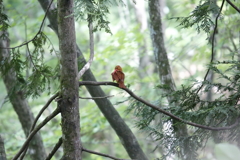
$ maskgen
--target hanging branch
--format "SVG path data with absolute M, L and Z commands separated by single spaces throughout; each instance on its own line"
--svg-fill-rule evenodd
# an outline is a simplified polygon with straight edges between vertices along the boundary
M 162 109 L 157 106 L 152 104 L 137 96 L 131 91 L 129 89 L 125 88 L 120 88 L 124 90 L 135 99 L 152 108 L 153 109 L 158 111 L 176 120 L 189 125 L 204 129 L 216 131 L 224 130 L 228 130 L 233 128 L 237 126 L 238 125 L 240 120 L 240 116 L 236 119 L 235 123 L 229 126 L 225 127 L 215 127 L 207 126 L 199 124 L 192 122 L 187 121 L 174 115 L 173 114 Z M 114 86 L 119 88 L 118 85 L 117 83 L 111 82 L 104 82 L 86 81 L 81 81 L 80 83 L 79 81 L 79 86 L 84 85 L 94 85 L 92 86 L 101 85 L 109 85 Z
M 236 11 L 240 13 L 240 9 L 238 8 L 236 8 L 238 7 L 234 5 L 230 0 L 226 0 Z
M 92 63 L 94 56 L 94 40 L 93 29 L 92 20 L 90 16 L 91 15 L 88 15 L 89 25 L 88 24 L 89 28 L 89 32 L 90 46 L 90 56 L 89 60 L 79 72 L 77 76 L 77 80 L 79 80 L 82 76 L 90 67 Z
M 215 20 L 215 24 L 212 38 L 212 42 L 211 46 L 212 44 L 211 54 L 211 58 L 210 63 L 212 63 L 214 59 L 214 54 L 215 46 L 214 41 L 215 43 L 215 35 L 217 31 L 218 23 L 218 18 L 220 17 L 224 4 L 225 0 L 223 0 L 218 14 L 217 15 Z M 210 71 L 210 69 L 209 67 L 205 75 L 204 80 L 205 82 Z M 202 89 L 203 85 L 202 83 L 201 85 L 197 91 L 197 93 Z
M 17 160 L 18 158 L 28 145 L 36 133 L 45 125 L 52 119 L 57 115 L 60 113 L 60 108 L 57 107 L 49 116 L 45 118 L 45 120 L 40 123 L 29 135 L 23 145 L 18 152 L 13 158 L 12 160 Z
M 34 40 L 41 32 L 45 21 L 49 10 L 51 5 L 53 1 L 54 0 L 51 0 L 51 1 L 46 11 L 43 19 L 39 29 L 35 36 L 31 39 L 29 41 L 25 42 L 20 45 L 13 47 L 0 47 L 0 48 L 5 49 L 15 49 L 23 46 L 26 45 Z
M 60 147 L 62 144 L 62 138 L 63 137 L 59 138 L 59 140 L 56 144 L 53 149 L 49 154 L 45 160 L 51 160 L 51 159 L 56 152 Z
M 116 160 L 128 160 L 126 159 L 122 159 L 118 158 L 105 154 L 93 151 L 83 148 L 82 147 L 82 151 L 83 151 L 94 154 L 105 157 L 110 158 Z M 137 160 L 135 159 L 129 159 L 132 160 Z

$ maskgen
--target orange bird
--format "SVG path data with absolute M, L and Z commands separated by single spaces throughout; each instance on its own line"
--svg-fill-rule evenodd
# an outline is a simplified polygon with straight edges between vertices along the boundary
M 114 68 L 116 69 L 111 73 L 113 82 L 115 79 L 116 81 L 119 85 L 120 88 L 126 88 L 126 86 L 124 84 L 124 80 L 125 76 L 123 72 L 121 67 L 118 65 Z

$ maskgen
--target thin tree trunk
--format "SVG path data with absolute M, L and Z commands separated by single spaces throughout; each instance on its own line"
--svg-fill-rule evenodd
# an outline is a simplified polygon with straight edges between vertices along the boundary
M 0 136 L 0 160 L 7 160 L 5 151 L 4 142 L 4 141 L 1 135 Z
M 2 74 L 4 83 L 6 87 L 8 93 L 9 99 L 17 115 L 24 131 L 26 138 L 28 135 L 30 130 L 33 123 L 34 119 L 33 113 L 31 111 L 28 103 L 24 96 L 24 92 L 17 90 L 13 90 L 15 84 L 16 84 L 17 80 L 15 72 L 12 68 L 6 74 Z M 46 153 L 44 147 L 42 139 L 39 133 L 37 133 L 34 137 L 29 146 L 29 153 L 32 159 L 37 160 L 41 160 L 46 157 Z M 3 58 L 7 63 L 10 59 L 10 53 L 9 49 L 0 49 L 0 61 L 3 61 Z M 9 47 L 9 43 L 7 39 L 6 38 L 4 39 L 0 39 L 0 46 L 1 48 L 5 48 Z
M 77 62 L 76 42 L 75 31 L 75 27 L 74 16 L 72 15 L 73 11 L 73 0 L 58 0 L 58 12 L 59 44 L 59 48 L 61 55 L 61 91 L 60 95 L 61 99 L 58 102 L 58 107 L 60 107 L 62 119 L 61 122 L 62 129 L 63 151 L 63 155 L 62 160 L 81 160 L 81 150 L 82 148 L 80 138 L 80 126 L 79 107 L 78 80 L 76 79 L 78 71 Z
M 168 86 L 168 89 L 163 89 L 166 94 L 170 95 L 171 92 L 176 90 L 176 88 L 174 80 L 172 76 L 171 70 L 167 54 L 165 47 L 164 40 L 161 17 L 160 4 L 159 0 L 152 0 L 148 1 L 149 5 L 150 25 L 150 30 L 154 53 L 158 71 L 160 80 L 163 85 Z M 173 120 L 173 123 L 174 133 L 177 138 L 186 137 L 188 136 L 187 128 L 185 124 L 180 124 Z M 182 159 L 186 156 L 188 146 L 184 145 L 180 150 L 179 152 Z M 169 103 L 173 100 L 170 96 L 166 98 L 168 98 Z
M 136 138 L 130 129 L 126 124 L 119 114 L 108 99 L 94 99 L 95 102 L 110 124 L 117 134 L 129 156 L 133 159 L 143 160 L 147 160 L 147 157 L 143 152 Z M 87 89 L 92 97 L 103 97 L 106 95 L 105 94 L 101 88 L 102 87 L 96 86 L 86 86 Z M 50 22 L 50 26 L 58 35 L 58 30 L 57 26 L 56 17 L 57 16 L 54 11 L 54 7 L 51 7 L 51 10 L 49 14 L 48 13 L 48 18 Z M 96 80 L 90 69 L 88 70 L 87 70 L 83 76 L 83 81 L 96 81 Z M 78 64 L 86 64 L 86 61 L 80 49 L 77 46 Z M 49 4 L 49 0 L 39 0 L 39 2 L 44 10 L 46 11 L 46 9 Z
M 138 73 L 141 79 L 147 76 L 152 74 L 151 71 L 147 66 L 149 66 L 150 61 L 150 57 L 149 57 L 147 49 L 146 38 L 144 37 L 141 42 L 138 42 L 138 46 L 139 62 L 139 70 L 140 72 Z M 145 2 L 143 1 L 137 1 L 136 4 L 131 4 L 133 5 L 135 9 L 135 13 L 137 21 L 140 25 L 139 30 L 139 32 L 143 34 L 143 33 L 147 28 L 147 18 L 145 8 Z

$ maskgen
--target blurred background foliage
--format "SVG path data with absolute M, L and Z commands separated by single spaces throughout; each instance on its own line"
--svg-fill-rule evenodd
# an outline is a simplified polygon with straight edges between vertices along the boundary
M 109 12 L 106 16 L 111 33 L 106 33 L 104 29 L 95 32 L 95 56 L 91 69 L 98 81 L 112 81 L 111 77 L 111 73 L 116 65 L 121 65 L 126 76 L 125 82 L 135 94 L 155 104 L 163 104 L 164 100 L 160 100 L 160 90 L 156 87 L 159 83 L 159 79 L 155 63 L 148 25 L 148 20 L 147 1 L 135 1 L 141 8 L 137 8 L 133 1 L 124 0 L 116 4 L 114 3 L 109 6 Z M 206 33 L 200 29 L 199 33 L 194 26 L 190 28 L 185 28 L 173 17 L 187 17 L 199 5 L 199 1 L 195 0 L 184 0 L 180 1 L 174 0 L 161 1 L 165 43 L 172 69 L 173 75 L 177 88 L 181 88 L 181 84 L 188 85 L 193 84 L 193 79 L 202 80 L 207 70 L 211 54 L 211 46 L 209 42 L 213 26 L 210 27 L 210 33 Z M 82 140 L 84 147 L 90 149 L 118 157 L 128 157 L 118 138 L 93 101 L 88 99 L 80 99 L 81 127 Z M 23 42 L 31 39 L 38 32 L 44 13 L 37 1 L 31 0 L 27 1 L 15 0 L 8 0 L 3 2 L 9 19 L 10 28 L 8 30 L 11 42 L 11 46 L 15 46 L 19 45 Z M 230 5 L 225 5 L 221 16 L 219 22 L 216 44 L 217 53 L 215 59 L 219 61 L 233 60 L 235 57 L 239 57 L 239 41 L 240 21 L 239 14 Z M 103 89 L 107 95 L 111 95 L 114 97 L 109 98 L 123 118 L 133 131 L 149 159 L 154 159 L 161 157 L 161 153 L 157 147 L 158 143 L 148 133 L 140 130 L 136 127 L 139 120 L 132 111 L 129 113 L 125 112 L 132 102 L 128 94 L 116 88 L 109 86 L 102 86 Z M 8 100 L 4 85 L 1 79 L 0 88 L 0 100 L 1 104 L 0 109 L 0 132 L 4 138 L 7 155 L 10 160 L 23 143 L 25 138 L 17 117 Z M 46 21 L 43 28 L 43 32 L 47 37 L 47 43 L 43 48 L 44 63 L 52 68 L 56 77 L 59 74 L 54 69 L 58 64 L 59 59 L 58 46 L 58 41 L 56 35 L 48 26 L 48 21 Z M 58 117 L 45 126 L 41 131 L 45 146 L 48 153 L 61 135 L 60 118 Z M 76 22 L 76 29 L 77 43 L 84 54 L 87 60 L 89 56 L 89 43 L 87 22 L 80 18 Z M 206 143 L 205 149 L 199 151 L 199 158 L 207 160 L 213 160 L 218 159 L 221 154 L 224 158 L 223 151 L 230 146 L 216 146 L 213 139 L 209 139 Z M 42 93 L 36 98 L 32 97 L 28 97 L 31 108 L 35 116 L 49 98 L 49 94 L 55 93 L 58 89 L 58 81 L 51 79 L 49 93 Z M 54 101 L 41 117 L 42 120 L 57 107 Z M 85 153 L 82 158 L 92 160 L 103 160 L 105 158 Z M 90 97 L 85 87 L 81 87 L 79 92 L 81 97 Z M 20 49 L 22 57 L 27 56 L 27 50 L 25 46 Z M 228 65 L 219 65 L 217 68 L 223 71 L 227 69 Z M 24 76 L 28 76 L 31 66 L 25 69 Z M 61 157 L 61 148 L 57 153 L 54 159 Z M 239 149 L 234 149 L 229 151 L 236 155 Z M 240 2 L 235 1 L 236 5 L 240 6 Z M 141 67 L 145 60 L 147 64 Z M 79 12 L 76 12 L 76 17 L 78 17 Z M 220 1 L 217 1 L 217 5 L 220 5 Z M 34 48 L 31 44 L 29 48 Z M 212 19 L 214 22 L 214 14 Z M 139 11 L 141 15 L 137 14 Z

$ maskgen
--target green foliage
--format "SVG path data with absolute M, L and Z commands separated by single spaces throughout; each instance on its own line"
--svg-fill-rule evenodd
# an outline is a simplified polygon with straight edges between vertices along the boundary
M 218 83 L 211 82 L 207 80 L 200 82 L 196 80 L 191 86 L 184 86 L 183 84 L 181 89 L 174 91 L 171 95 L 161 94 L 162 99 L 155 102 L 154 104 L 179 117 L 187 121 L 189 121 L 207 126 L 224 127 L 228 126 L 234 123 L 240 114 L 240 107 L 238 103 L 240 96 L 240 90 L 239 61 L 222 61 L 224 62 L 219 62 L 209 65 L 210 70 L 214 72 L 220 82 Z M 164 125 L 169 125 L 173 123 L 172 119 L 168 118 L 154 110 L 133 99 L 131 105 L 128 111 L 134 111 L 133 114 L 139 118 L 135 125 L 140 129 L 148 132 L 150 136 L 154 137 L 154 141 L 159 141 L 159 146 L 164 147 L 167 152 L 161 157 L 164 159 L 172 154 L 178 154 L 179 148 L 182 146 L 187 146 L 186 154 L 190 160 L 197 159 L 198 155 L 196 151 L 200 148 L 204 147 L 203 140 L 206 140 L 213 136 L 219 139 L 227 138 L 233 140 L 238 138 L 238 129 L 236 128 L 231 129 L 231 134 L 227 131 L 219 131 L 224 134 L 214 135 L 214 132 L 198 129 L 188 129 L 192 130 L 192 134 L 188 136 L 176 138 L 172 132 L 173 127 L 164 127 Z M 205 97 L 209 91 L 213 91 L 215 95 L 213 100 L 209 100 Z M 168 97 L 172 97 L 172 101 L 169 103 L 164 103 L 163 99 Z M 222 65 L 227 65 L 227 69 L 223 70 L 218 68 Z M 167 86 L 157 86 L 163 89 L 167 89 Z M 161 117 L 161 120 L 156 120 L 157 115 Z
M 130 13 L 117 12 L 116 1 L 104 0 L 99 1 L 93 0 L 78 0 L 76 3 L 75 13 L 77 18 L 86 21 L 93 21 L 95 31 L 104 29 L 107 33 L 111 33 L 109 25 L 110 21 L 113 26 L 111 29 L 121 28 L 121 31 L 117 30 L 112 36 L 96 32 L 96 44 L 95 45 L 96 53 L 94 62 L 91 68 L 98 80 L 103 81 L 111 80 L 110 74 L 115 64 L 123 64 L 127 84 L 130 84 L 134 91 L 145 99 L 152 98 L 154 104 L 184 119 L 205 125 L 218 126 L 227 126 L 232 124 L 239 113 L 239 106 L 235 105 L 239 96 L 238 92 L 239 84 L 239 63 L 235 61 L 228 62 L 225 55 L 229 53 L 225 46 L 231 49 L 232 57 L 236 56 L 237 50 L 233 49 L 234 43 L 238 45 L 238 40 L 239 22 L 235 20 L 240 16 L 229 5 L 224 7 L 224 19 L 225 23 L 219 23 L 216 49 L 221 51 L 222 55 L 217 63 L 209 65 L 212 71 L 219 76 L 216 81 L 206 80 L 202 82 L 196 81 L 187 81 L 195 84 L 186 85 L 182 85 L 180 89 L 170 95 L 174 100 L 169 104 L 166 99 L 167 95 L 156 93 L 156 91 L 149 91 L 152 86 L 156 86 L 158 76 L 155 72 L 141 79 L 137 73 L 148 69 L 138 67 L 138 43 L 143 43 L 145 38 L 150 42 L 148 30 L 144 36 L 139 30 L 136 23 L 132 18 L 134 14 L 130 4 L 126 10 Z M 222 131 L 215 135 L 213 132 L 195 128 L 188 126 L 189 132 L 189 136 L 176 138 L 174 134 L 171 119 L 153 110 L 139 102 L 131 100 L 131 105 L 129 110 L 133 115 L 136 120 L 136 126 L 144 131 L 148 134 L 147 138 L 153 139 L 151 144 L 156 145 L 155 153 L 148 152 L 150 149 L 148 142 L 146 148 L 143 148 L 148 155 L 155 158 L 156 152 L 162 155 L 162 159 L 172 155 L 176 156 L 182 146 L 187 145 L 189 149 L 186 153 L 191 160 L 196 159 L 197 155 L 197 150 L 204 147 L 204 143 L 210 137 L 215 137 L 223 139 L 223 135 L 236 141 L 239 130 L 235 129 L 231 130 L 231 135 L 226 131 Z M 49 90 L 50 85 L 59 73 L 60 65 L 55 63 L 56 69 L 52 70 L 53 65 L 45 62 L 50 59 L 57 59 L 53 55 L 47 54 L 55 51 L 49 41 L 48 37 L 51 32 L 41 32 L 32 42 L 28 44 L 28 56 L 24 47 L 11 50 L 11 58 L 1 61 L 0 66 L 6 73 L 13 68 L 16 72 L 18 81 L 16 85 L 16 89 L 22 89 L 29 95 L 33 95 L 37 96 L 47 89 Z M 188 30 L 183 32 L 177 30 L 175 21 L 165 21 L 166 31 L 167 48 L 170 56 L 174 55 L 173 66 L 173 73 L 177 83 L 182 84 L 178 75 L 187 75 L 182 72 L 183 66 L 190 70 L 191 66 L 188 64 L 195 62 L 194 67 L 198 68 L 197 73 L 191 71 L 190 76 L 197 77 L 201 77 L 204 73 L 199 66 L 203 67 L 199 62 L 206 64 L 209 56 L 209 46 L 199 39 L 204 39 L 201 33 L 195 37 L 191 36 L 195 33 Z M 8 9 L 8 15 L 11 13 L 10 25 L 17 28 L 10 31 L 11 41 L 11 45 L 16 46 L 19 41 L 26 40 L 34 36 L 38 28 L 39 20 L 35 17 L 39 15 L 43 16 L 42 12 L 36 11 L 40 8 L 34 8 L 35 2 L 27 3 L 20 1 L 11 0 L 11 4 L 13 8 Z M 81 100 L 81 121 L 83 140 L 85 147 L 92 146 L 99 151 L 99 142 L 106 143 L 104 140 L 109 138 L 112 132 L 106 129 L 109 125 L 96 107 L 85 100 Z M 209 0 L 201 1 L 200 5 L 196 7 L 188 17 L 178 17 L 176 18 L 183 28 L 187 28 L 196 26 L 198 32 L 203 31 L 209 33 L 213 23 L 211 13 L 216 14 L 220 9 Z M 19 129 L 19 123 L 15 128 L 17 117 L 12 117 L 9 108 L 4 106 L 1 110 L 1 128 L 5 135 L 9 133 L 16 133 L 16 128 Z M 165 3 L 170 3 L 165 7 L 171 9 L 168 15 L 175 12 L 177 15 L 184 14 L 190 10 L 193 5 L 194 1 L 176 1 L 170 0 Z M 48 152 L 56 142 L 56 137 L 62 136 L 59 124 L 60 120 L 56 120 L 55 124 L 43 131 L 45 139 L 45 144 L 49 144 Z M 88 38 L 82 38 L 87 33 L 82 24 L 77 29 L 81 35 L 79 43 L 82 51 L 87 53 L 88 49 L 87 46 Z M 114 88 L 104 86 L 103 88 L 106 94 L 114 95 L 116 100 L 110 98 L 113 103 L 121 101 L 124 95 Z M 17 147 L 21 146 L 18 135 L 17 139 L 11 137 L 7 139 L 9 151 L 16 152 L 16 146 L 12 147 L 16 140 L 18 141 Z M 214 94 L 214 101 L 206 100 L 206 96 L 212 90 Z M 48 98 L 47 93 L 39 97 L 39 101 L 46 102 Z M 143 140 L 139 136 L 140 132 L 135 133 L 141 143 L 145 144 L 145 134 Z M 25 6 L 28 10 L 26 15 L 19 14 Z M 101 151 L 109 146 L 110 143 L 117 143 L 110 140 L 106 146 L 100 147 Z M 169 34 L 168 28 L 175 28 L 174 34 Z M 163 89 L 168 89 L 168 86 L 160 85 L 157 87 Z M 127 103 L 121 103 L 121 107 L 116 105 L 118 111 Z M 116 151 L 120 148 L 119 158 L 123 152 L 118 144 Z M 202 84 L 204 86 L 197 95 L 197 91 Z M 23 30 L 27 28 L 28 32 L 27 38 Z M 8 127 L 9 120 L 15 127 Z M 120 19 L 119 13 L 125 14 L 121 17 L 128 19 Z M 168 37 L 169 35 L 175 36 L 177 32 L 177 38 Z M 127 28 L 123 27 L 122 23 L 127 23 Z M 53 131 L 53 127 L 58 128 L 57 132 Z M 147 65 L 154 67 L 153 59 L 151 64 Z M 232 41 L 225 41 L 231 36 Z M 178 7 L 174 6 L 178 3 L 182 3 Z M 6 16 L 4 22 L 9 23 Z M 151 50 L 147 50 L 148 54 L 152 54 Z M 132 117 L 127 123 L 132 123 Z M 109 14 L 112 10 L 116 14 Z M 9 111 L 3 113 L 3 109 Z M 24 4 L 30 4 L 31 9 L 28 8 L 30 6 Z M 30 106 L 37 106 L 37 104 L 33 104 Z M 129 28 L 133 28 L 131 33 Z M 236 0 L 234 3 L 239 4 Z M 117 138 L 114 139 L 119 142 Z
M 49 89 L 48 90 L 50 94 L 50 89 L 51 79 L 52 81 L 55 74 L 55 73 L 51 67 L 45 64 L 44 59 L 45 50 L 44 49 L 47 39 L 45 34 L 41 32 L 32 40 L 33 48 L 31 53 L 30 48 L 30 44 L 28 43 L 27 42 L 26 47 L 28 51 L 28 55 L 26 58 L 22 53 L 22 51 L 20 47 L 15 48 L 10 50 L 12 52 L 5 56 L 11 56 L 9 57 L 5 57 L 1 64 L 1 70 L 3 75 L 5 75 L 9 73 L 9 72 L 14 75 L 15 73 L 17 80 L 15 86 L 12 90 L 12 91 L 21 90 L 25 92 L 26 96 L 31 96 L 35 97 L 40 95 L 41 93 L 47 89 Z M 31 75 L 26 75 L 26 71 L 27 72 Z M 53 49 L 51 49 L 50 52 L 53 52 Z
M 203 1 L 200 1 L 200 4 L 193 10 L 189 16 L 185 17 L 175 17 L 171 19 L 177 19 L 175 20 L 180 21 L 180 24 L 178 24 L 184 28 L 188 28 L 191 27 L 196 26 L 197 31 L 199 32 L 202 30 L 207 33 L 209 34 L 213 25 L 214 24 L 212 20 L 211 13 L 217 14 L 216 13 L 218 12 L 219 8 L 212 0 L 207 0 Z
M 109 7 L 117 4 L 117 1 L 105 0 L 77 0 L 75 6 L 75 12 L 77 19 L 87 20 L 89 22 L 93 22 L 97 23 L 94 26 L 94 31 L 97 31 L 103 29 L 105 30 L 105 32 L 112 34 L 110 29 L 109 24 L 110 23 L 107 19 L 107 14 L 109 14 Z M 121 0 L 119 1 L 122 2 Z

